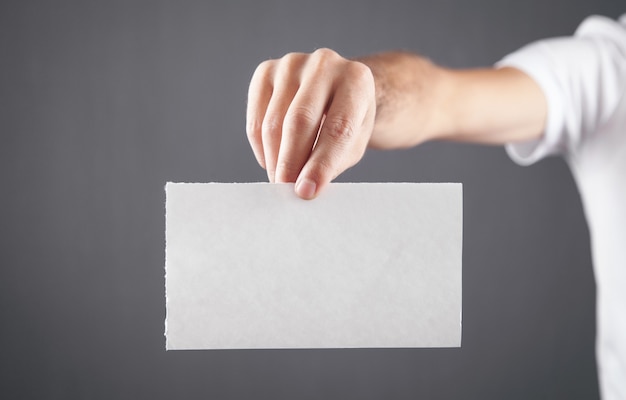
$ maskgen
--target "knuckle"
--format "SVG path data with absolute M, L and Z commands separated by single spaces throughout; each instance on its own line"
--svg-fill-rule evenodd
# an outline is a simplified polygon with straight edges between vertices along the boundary
M 355 129 L 353 121 L 349 118 L 343 117 L 334 117 L 327 119 L 324 123 L 324 133 L 334 140 L 341 142 L 346 141 L 353 137 L 355 133 Z
M 280 60 L 281 67 L 288 69 L 298 68 L 302 62 L 306 54 L 293 52 L 292 53 L 288 53 L 283 56 Z
M 281 131 L 283 122 L 281 116 L 274 114 L 270 115 L 266 115 L 262 123 L 261 128 L 261 135 L 272 135 L 277 133 Z
M 313 53 L 313 55 L 319 58 L 326 59 L 330 59 L 335 58 L 339 56 L 338 53 L 331 49 L 327 48 L 317 48 Z
M 276 61 L 274 60 L 267 60 L 260 63 L 257 67 L 252 77 L 261 80 L 265 80 L 269 79 L 272 75 L 275 67 Z
M 289 110 L 288 115 L 285 121 L 285 125 L 288 125 L 290 129 L 292 129 L 298 133 L 305 133 L 313 129 L 316 124 L 317 126 L 317 119 L 314 113 L 309 107 L 299 106 Z
M 329 157 L 324 157 L 326 158 L 321 158 L 317 160 L 318 168 L 318 170 L 321 176 L 327 176 L 331 175 L 335 168 L 334 161 L 333 163 L 333 158 Z
M 255 119 L 248 120 L 246 123 L 246 130 L 247 136 L 248 138 L 251 142 L 260 140 L 262 133 L 262 124 L 258 119 L 254 118 Z
M 373 80 L 373 75 L 370 68 L 364 64 L 359 62 L 350 62 L 347 66 L 347 71 L 349 76 L 357 82 L 359 83 L 366 84 L 373 83 L 374 79 Z
M 316 50 L 312 53 L 309 61 L 313 68 L 313 70 L 318 72 L 323 71 L 331 64 L 335 63 L 342 58 L 334 51 L 330 49 L 326 48 L 321 48 Z

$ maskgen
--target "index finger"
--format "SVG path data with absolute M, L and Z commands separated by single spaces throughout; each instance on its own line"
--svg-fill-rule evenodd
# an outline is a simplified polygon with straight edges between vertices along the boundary
M 339 83 L 329 107 L 316 144 L 310 156 L 297 179 L 295 189 L 299 196 L 306 199 L 312 199 L 333 179 L 341 173 L 358 162 L 363 155 L 370 137 L 374 119 L 375 110 L 373 84 L 373 78 L 370 71 L 367 67 L 354 64 L 354 73 L 346 76 L 352 77 L 343 80 Z

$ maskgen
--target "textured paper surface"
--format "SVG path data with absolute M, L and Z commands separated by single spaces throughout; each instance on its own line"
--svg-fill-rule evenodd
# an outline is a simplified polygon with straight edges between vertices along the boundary
M 364 183 L 333 183 L 314 201 L 306 201 L 295 197 L 292 184 L 225 184 L 167 183 L 166 190 L 166 349 L 328 348 L 413 347 L 458 347 L 461 341 L 462 279 L 462 184 Z

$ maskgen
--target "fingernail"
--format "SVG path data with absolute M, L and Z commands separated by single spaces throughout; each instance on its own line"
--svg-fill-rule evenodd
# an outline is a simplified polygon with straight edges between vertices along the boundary
M 316 184 L 312 180 L 305 178 L 301 178 L 296 184 L 295 188 L 296 194 L 300 197 L 304 199 L 311 199 L 315 196 L 316 188 Z

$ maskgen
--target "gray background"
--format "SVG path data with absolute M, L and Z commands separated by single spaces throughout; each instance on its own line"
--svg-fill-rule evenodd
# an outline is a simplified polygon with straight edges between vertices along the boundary
M 463 348 L 457 349 L 197 351 L 171 352 L 164 351 L 164 185 L 166 181 L 264 181 L 264 173 L 256 164 L 245 138 L 245 100 L 250 75 L 259 62 L 289 52 L 331 47 L 350 57 L 393 47 L 418 51 L 445 65 L 459 67 L 489 65 L 525 43 L 543 37 L 570 34 L 585 16 L 595 12 L 616 18 L 623 9 L 623 0 L 427 1 L 173 1 L 34 2 L 0 1 L 0 234 L 0 397 L 15 399 L 253 398 L 545 399 L 598 397 L 594 347 L 594 287 L 587 232 L 578 195 L 565 162 L 554 157 L 526 169 L 512 164 L 501 148 L 435 142 L 401 152 L 369 152 L 361 163 L 339 179 L 345 181 L 451 181 L 464 183 L 464 305 Z

